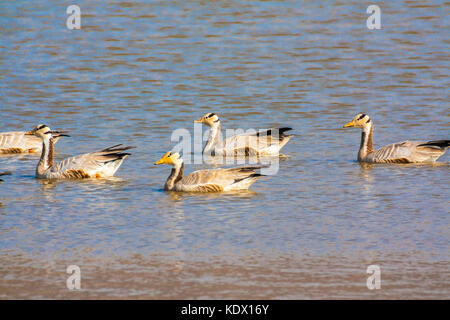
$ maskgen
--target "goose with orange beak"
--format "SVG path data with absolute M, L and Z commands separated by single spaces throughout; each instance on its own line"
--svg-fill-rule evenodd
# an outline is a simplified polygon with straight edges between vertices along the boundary
M 358 156 L 358 161 L 370 163 L 434 163 L 439 157 L 443 155 L 450 146 L 450 140 L 420 141 L 407 141 L 391 144 L 380 148 L 376 150 L 373 149 L 373 136 L 374 126 L 373 122 L 367 114 L 360 113 L 354 117 L 351 121 L 344 126 L 344 128 L 359 128 L 362 130 L 361 141 Z
M 173 167 L 171 172 L 164 186 L 164 190 L 168 191 L 191 192 L 218 192 L 227 191 L 246 190 L 259 178 L 264 175 L 255 172 L 262 167 L 252 166 L 254 167 L 238 167 L 226 169 L 220 169 L 198 170 L 183 177 L 184 169 L 184 162 L 180 155 L 176 152 L 169 151 L 159 160 L 154 165 L 166 164 Z
M 217 114 L 213 113 L 209 113 L 194 121 L 196 123 L 201 123 L 210 127 L 210 131 L 208 140 L 203 150 L 203 154 L 231 156 L 281 156 L 280 151 L 294 135 L 284 134 L 288 131 L 293 129 L 288 127 L 263 129 L 246 133 L 238 134 L 228 137 L 222 141 L 221 138 L 221 127 L 220 120 Z
M 69 136 L 65 132 L 52 130 L 46 125 L 38 125 L 32 130 L 24 134 L 27 135 L 33 135 L 40 138 L 42 142 L 42 151 L 40 159 L 36 169 L 36 177 L 47 179 L 76 179 L 109 177 L 113 176 L 129 153 L 123 152 L 134 147 L 119 147 L 122 145 L 117 145 L 98 151 L 68 158 L 58 163 L 54 164 L 54 141 L 55 137 Z

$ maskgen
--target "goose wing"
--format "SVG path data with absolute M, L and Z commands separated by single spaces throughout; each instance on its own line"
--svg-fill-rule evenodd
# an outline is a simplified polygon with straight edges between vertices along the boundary
M 97 175 L 104 176 L 109 176 L 113 175 L 123 161 L 130 153 L 123 152 L 134 147 L 123 147 L 119 144 L 96 152 L 88 153 L 73 157 L 68 158 L 58 163 L 52 168 L 52 172 L 67 176 L 72 176 L 75 178 L 80 178 L 93 177 Z
M 19 131 L 15 132 L 6 132 L 0 133 L 0 153 L 18 153 L 29 152 L 33 152 L 40 151 L 42 147 L 42 141 L 39 137 L 29 135 L 25 135 L 25 132 Z
M 431 141 L 427 142 L 419 141 L 406 141 L 385 146 L 376 150 L 371 154 L 368 157 L 375 162 L 402 163 L 427 162 L 433 162 L 442 155 L 444 154 L 449 145 L 449 140 L 441 140 L 437 141 Z
M 183 187 L 184 190 L 209 192 L 210 191 L 223 191 L 229 189 L 233 184 L 237 184 L 246 179 L 258 177 L 262 175 L 257 173 L 255 171 L 261 168 L 259 167 L 235 167 L 237 168 L 221 169 L 198 170 L 182 178 L 177 184 Z
M 413 156 L 412 157 L 414 160 L 423 162 L 424 161 L 432 161 L 432 162 L 436 161 L 439 157 L 443 155 L 450 146 L 450 140 L 437 140 L 435 141 L 429 141 L 424 143 L 420 143 L 416 145 L 416 146 L 412 152 Z
M 237 153 L 242 153 L 246 155 L 250 155 L 263 152 L 272 153 L 276 153 L 285 145 L 292 135 L 286 135 L 285 132 L 293 129 L 288 127 L 284 127 L 282 128 L 276 128 L 262 129 L 258 131 L 234 135 L 226 139 L 222 143 L 221 147 L 225 152 Z

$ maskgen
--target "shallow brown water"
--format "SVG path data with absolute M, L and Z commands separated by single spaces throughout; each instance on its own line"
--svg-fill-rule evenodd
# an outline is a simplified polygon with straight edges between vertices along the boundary
M 68 290 L 65 283 L 68 274 L 61 267 L 71 260 L 61 260 L 41 261 L 19 257 L 14 257 L 15 268 L 0 273 L 3 279 L 1 287 L 2 298 L 13 297 L 21 299 L 32 297 L 36 299 L 222 299 L 396 299 L 420 299 L 445 298 L 447 294 L 448 264 L 441 262 L 429 262 L 409 263 L 416 258 L 416 253 L 411 253 L 406 256 L 361 257 L 351 260 L 337 254 L 323 255 L 305 255 L 300 259 L 295 255 L 262 254 L 251 249 L 242 256 L 210 255 L 205 261 L 196 256 L 184 255 L 176 257 L 162 253 L 144 256 L 137 254 L 124 257 L 110 256 L 104 259 L 93 258 L 82 261 L 82 274 L 81 290 Z M 379 263 L 383 271 L 381 290 L 368 290 L 366 284 L 367 275 L 364 271 L 368 264 Z

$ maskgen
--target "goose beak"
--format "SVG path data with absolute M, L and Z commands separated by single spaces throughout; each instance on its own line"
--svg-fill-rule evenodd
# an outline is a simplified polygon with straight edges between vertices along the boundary
M 203 122 L 203 118 L 198 118 L 200 119 L 194 120 L 194 123 L 202 123 Z
M 28 131 L 30 132 L 26 132 L 25 135 L 34 135 L 34 132 L 32 131 Z
M 354 125 L 354 121 L 352 121 L 343 126 L 344 128 L 349 127 L 353 127 Z
M 155 163 L 155 165 L 164 164 L 172 164 L 172 162 L 171 155 L 172 155 L 171 151 L 169 151 L 165 153 L 160 160 Z

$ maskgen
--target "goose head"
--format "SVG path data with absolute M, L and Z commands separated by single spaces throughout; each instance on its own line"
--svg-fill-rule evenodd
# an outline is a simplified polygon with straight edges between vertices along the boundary
M 30 131 L 25 133 L 25 135 L 33 135 L 39 137 L 43 139 L 48 139 L 66 136 L 66 137 L 70 137 L 65 131 L 53 130 L 49 129 L 51 128 L 46 125 L 42 124 L 41 125 L 37 125 L 35 128 Z
M 169 151 L 159 160 L 155 163 L 155 165 L 166 164 L 171 165 L 175 167 L 181 165 L 183 161 L 179 153 L 175 152 Z
M 196 120 L 193 121 L 196 123 L 202 123 L 211 127 L 214 127 L 221 123 L 220 122 L 219 117 L 214 113 L 207 113 L 202 117 Z
M 359 113 L 351 121 L 345 125 L 344 124 L 344 128 L 351 127 L 359 128 L 363 128 L 363 129 L 369 126 L 370 126 L 371 120 L 369 116 L 365 114 L 361 113 Z

